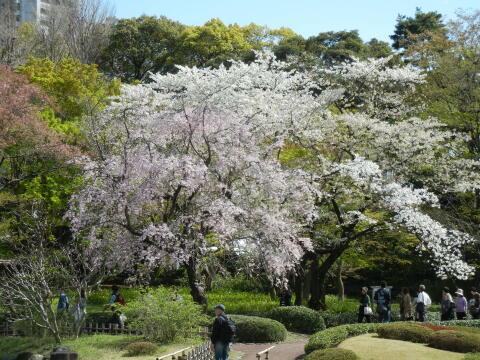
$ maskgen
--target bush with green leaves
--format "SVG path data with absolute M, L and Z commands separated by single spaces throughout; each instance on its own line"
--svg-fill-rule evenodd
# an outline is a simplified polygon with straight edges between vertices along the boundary
M 353 351 L 345 349 L 339 348 L 328 348 L 330 349 L 317 350 L 313 352 L 306 356 L 305 360 L 359 360 L 359 358 Z
M 402 322 L 398 322 L 379 326 L 377 332 L 379 336 L 383 338 L 390 339 L 408 341 L 416 343 L 428 343 L 430 337 L 435 331 L 432 329 L 413 323 Z
M 127 350 L 126 356 L 132 356 L 151 355 L 155 354 L 158 350 L 158 346 L 157 345 L 150 342 L 136 342 L 129 344 L 126 348 L 126 352 Z
M 467 353 L 464 358 L 464 360 L 480 360 L 480 352 L 475 352 L 477 353 Z
M 433 333 L 429 338 L 428 344 L 432 347 L 438 349 L 456 352 L 466 353 L 473 352 L 480 352 L 480 334 L 471 333 L 453 330 L 447 330 L 443 331 L 438 331 Z
M 480 328 L 480 320 L 453 320 L 449 321 L 430 321 L 426 322 L 427 324 L 440 326 L 440 325 L 449 327 L 454 326 L 470 327 L 475 328 Z
M 374 323 L 366 324 L 350 324 L 325 329 L 327 330 L 320 331 L 311 336 L 308 342 L 305 346 L 305 352 L 308 353 L 321 349 L 325 349 L 335 347 L 345 340 L 350 337 L 357 336 L 364 334 L 376 332 L 379 324 Z
M 171 342 L 176 339 L 195 337 L 195 333 L 201 325 L 205 325 L 210 322 L 207 316 L 203 314 L 201 306 L 194 304 L 190 299 L 183 299 L 183 301 L 176 301 L 171 291 L 165 288 L 161 287 L 149 290 L 144 293 L 141 298 L 128 304 L 125 308 L 125 312 L 129 321 L 129 328 L 141 332 L 147 340 L 154 340 L 163 343 Z
M 280 342 L 285 340 L 287 336 L 287 331 L 284 325 L 275 320 L 266 318 L 252 316 L 234 315 L 230 317 L 235 321 L 236 327 L 236 333 L 235 340 L 236 342 L 251 343 L 257 343 Z
M 288 306 L 284 307 L 278 307 L 268 312 L 266 316 L 269 318 L 279 321 L 289 330 L 309 334 L 314 333 L 325 329 L 325 324 L 323 318 L 319 312 L 303 306 Z
M 103 288 L 92 292 L 88 298 L 88 303 L 98 305 L 104 305 L 108 303 L 112 295 L 112 289 Z M 138 300 L 146 290 L 142 288 L 120 288 L 119 293 L 124 297 L 127 304 L 134 301 Z
M 208 293 L 208 301 L 210 305 L 224 304 L 228 313 L 232 314 L 236 314 L 258 316 L 264 316 L 269 311 L 277 307 L 279 302 L 275 299 L 272 299 L 269 295 L 255 292 L 246 292 L 230 290 L 226 290 L 222 291 L 213 291 Z

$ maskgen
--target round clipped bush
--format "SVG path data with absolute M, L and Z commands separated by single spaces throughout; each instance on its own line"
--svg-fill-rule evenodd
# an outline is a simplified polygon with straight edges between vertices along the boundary
M 151 355 L 156 354 L 154 353 L 158 351 L 158 346 L 150 342 L 136 342 L 130 344 L 126 347 L 127 352 L 126 356 L 134 356 L 147 355 Z
M 287 331 L 284 325 L 277 321 L 272 319 L 250 316 L 234 315 L 230 317 L 235 321 L 236 327 L 236 331 L 235 342 L 253 343 L 257 343 L 280 342 L 285 340 L 287 336 Z
M 407 341 L 417 343 L 428 343 L 431 336 L 435 331 L 427 327 L 421 326 L 417 324 L 409 323 L 394 323 L 390 324 L 379 326 L 377 332 L 379 336 L 383 338 Z
M 345 349 L 339 348 L 328 348 L 330 349 L 317 350 L 307 355 L 306 360 L 359 360 L 359 358 L 353 351 Z
M 438 349 L 464 353 L 473 352 L 480 352 L 480 334 L 470 333 L 452 330 L 447 331 L 440 331 L 436 332 L 430 336 L 429 342 L 429 346 L 433 347 Z
M 378 331 L 377 330 L 379 324 L 372 323 L 368 324 L 352 324 L 339 326 L 326 329 L 327 330 L 320 331 L 311 336 L 308 342 L 305 346 L 305 352 L 308 353 L 315 351 L 315 350 L 331 348 L 335 347 L 348 338 Z
M 284 307 L 279 307 L 271 310 L 266 317 L 279 321 L 289 330 L 309 334 L 317 332 L 325 329 L 325 325 L 324 320 L 319 312 L 303 306 L 288 306 Z

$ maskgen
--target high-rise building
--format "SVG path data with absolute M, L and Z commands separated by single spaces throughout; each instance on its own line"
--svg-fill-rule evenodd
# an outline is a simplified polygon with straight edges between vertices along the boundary
M 46 17 L 52 7 L 65 4 L 72 1 L 70 0 L 0 0 L 0 15 L 5 14 L 5 13 L 15 18 L 17 26 L 26 22 L 34 22 L 41 23 Z

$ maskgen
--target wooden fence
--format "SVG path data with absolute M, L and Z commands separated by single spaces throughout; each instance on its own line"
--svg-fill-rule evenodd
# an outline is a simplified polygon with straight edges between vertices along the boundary
M 210 348 L 210 342 L 206 342 L 199 346 L 193 347 L 189 347 L 170 354 L 165 355 L 155 359 L 158 360 L 214 360 L 214 354 Z
M 263 355 L 265 360 L 269 360 L 269 353 L 273 348 L 274 350 L 275 346 L 272 346 L 256 354 L 256 358 L 257 360 L 261 360 L 261 358 Z

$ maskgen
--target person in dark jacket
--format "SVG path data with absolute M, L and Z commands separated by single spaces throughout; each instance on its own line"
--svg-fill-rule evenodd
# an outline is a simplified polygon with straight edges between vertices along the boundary
M 367 323 L 371 323 L 371 317 L 372 313 L 371 306 L 371 302 L 370 298 L 368 294 L 368 288 L 366 287 L 362 287 L 361 292 L 360 299 L 360 303 L 358 315 L 358 323 L 362 323 L 364 318 L 365 318 Z
M 231 332 L 229 329 L 229 320 L 225 313 L 225 306 L 219 303 L 214 309 L 216 317 L 213 324 L 211 339 L 211 349 L 215 354 L 215 360 L 228 360 L 228 356 L 230 351 L 230 343 L 233 341 Z
M 390 323 L 390 313 L 391 307 L 390 309 L 391 297 L 390 290 L 385 286 L 387 286 L 385 281 L 381 281 L 381 288 L 374 293 L 374 299 L 377 305 L 378 322 L 383 323 Z

